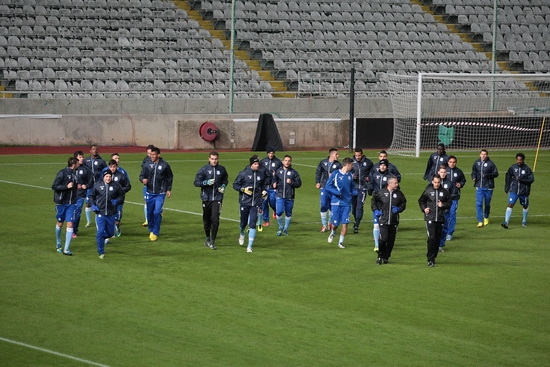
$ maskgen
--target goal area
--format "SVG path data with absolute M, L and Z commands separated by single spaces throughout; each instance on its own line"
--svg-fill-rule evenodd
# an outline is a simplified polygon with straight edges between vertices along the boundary
M 550 147 L 550 124 L 547 120 L 550 115 L 550 74 L 470 74 L 448 73 L 421 73 L 417 75 L 384 74 L 382 78 L 387 83 L 391 98 L 394 123 L 393 141 L 389 149 L 393 154 L 419 157 L 421 150 L 434 150 L 439 143 L 444 143 L 451 151 L 490 149 L 533 149 Z

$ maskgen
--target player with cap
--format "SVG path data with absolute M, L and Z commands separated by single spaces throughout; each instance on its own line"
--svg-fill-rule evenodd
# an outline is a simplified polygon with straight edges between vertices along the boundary
M 240 172 L 233 183 L 233 189 L 239 192 L 240 218 L 240 224 L 239 245 L 244 245 L 246 227 L 248 224 L 248 239 L 247 252 L 253 252 L 253 245 L 257 231 L 256 226 L 259 210 L 264 199 L 268 197 L 266 187 L 269 183 L 270 177 L 260 172 L 260 159 L 255 155 L 249 159 L 250 165 Z
M 104 259 L 104 246 L 115 233 L 115 221 L 117 217 L 117 206 L 124 201 L 125 194 L 121 185 L 117 182 L 113 181 L 113 177 L 114 173 L 110 170 L 104 170 L 102 176 L 102 180 L 95 183 L 90 193 L 89 198 L 92 210 L 96 215 L 95 219 L 97 230 L 96 238 L 98 254 L 100 259 Z
M 389 178 L 395 176 L 390 173 L 389 168 L 389 163 L 387 159 L 383 159 L 378 162 L 378 170 L 374 169 L 371 171 L 368 189 L 368 193 L 374 197 L 379 191 L 387 187 L 388 181 Z M 373 213 L 373 236 L 375 244 L 374 251 L 378 253 L 380 234 L 379 217 Z

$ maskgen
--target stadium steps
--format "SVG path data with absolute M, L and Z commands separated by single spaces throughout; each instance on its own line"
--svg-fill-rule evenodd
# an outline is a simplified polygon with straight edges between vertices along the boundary
M 270 70 L 265 70 L 261 65 L 259 61 L 251 58 L 248 52 L 237 48 L 235 52 L 235 57 L 246 63 L 250 69 L 256 71 L 262 79 L 270 84 L 273 90 L 272 95 L 275 97 L 290 97 L 288 89 L 284 81 L 275 79 Z M 188 1 L 182 0 L 173 0 L 174 4 L 179 8 L 185 10 L 190 18 L 198 22 L 201 27 L 209 32 L 214 37 L 220 40 L 227 50 L 231 50 L 231 41 L 226 36 L 226 32 L 223 30 L 216 29 L 214 25 L 210 20 L 204 19 L 201 13 L 191 7 Z
M 488 60 L 492 60 L 492 55 L 491 44 L 484 42 L 476 42 L 470 33 L 463 30 L 460 25 L 451 22 L 456 19 L 447 14 L 441 12 L 443 8 L 432 4 L 434 3 L 430 0 L 411 0 L 411 2 L 420 6 L 424 12 L 431 14 L 437 22 L 444 24 L 448 28 L 450 32 L 458 35 L 462 41 L 471 44 L 475 51 L 485 54 Z M 512 71 L 508 62 L 508 58 L 507 56 L 502 60 L 497 60 L 497 64 L 503 71 L 520 73 L 522 71 Z

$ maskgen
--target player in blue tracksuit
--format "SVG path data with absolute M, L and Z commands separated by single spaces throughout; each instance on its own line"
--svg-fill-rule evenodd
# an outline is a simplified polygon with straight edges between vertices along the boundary
M 131 185 L 130 180 L 125 170 L 120 168 L 116 159 L 111 159 L 108 164 L 108 167 L 103 171 L 110 170 L 112 173 L 112 181 L 120 184 L 125 194 L 131 190 Z M 123 214 L 123 207 L 124 201 L 120 201 L 117 206 L 117 212 L 115 220 L 115 236 L 118 237 L 121 235 L 120 224 Z
M 143 184 L 143 190 L 142 188 L 143 193 L 144 203 L 144 221 L 142 225 L 143 227 L 147 227 L 148 226 L 147 217 L 147 200 L 146 202 L 147 186 Z M 148 145 L 146 149 L 146 153 L 147 155 L 143 158 L 141 166 L 142 167 L 150 162 L 150 155 L 152 150 L 155 146 L 151 144 L 149 145 Z
M 99 154 L 99 145 L 93 144 L 90 148 L 90 156 L 84 159 L 84 165 L 91 171 L 93 179 L 93 183 L 101 181 L 101 176 L 103 169 L 107 167 L 107 163 Z M 91 227 L 91 215 L 92 211 L 89 203 L 87 203 L 85 211 L 86 218 L 87 220 L 86 227 Z
M 256 224 L 259 210 L 264 199 L 268 197 L 266 187 L 269 183 L 270 177 L 260 171 L 260 161 L 256 154 L 249 159 L 250 165 L 240 172 L 233 183 L 233 189 L 239 192 L 240 218 L 240 226 L 239 245 L 244 245 L 245 233 L 244 234 L 247 224 L 249 228 L 248 235 L 248 239 L 247 252 L 253 252 L 253 245 L 257 231 Z
M 489 218 L 492 198 L 494 187 L 494 179 L 499 175 L 497 167 L 489 158 L 487 150 L 483 149 L 480 152 L 480 158 L 473 163 L 471 176 L 476 190 L 476 214 L 478 222 L 477 228 L 481 228 L 489 224 Z
M 82 151 L 75 151 L 74 156 L 78 161 L 78 166 L 76 170 L 77 182 L 77 199 L 75 211 L 75 220 L 73 224 L 73 231 L 72 238 L 76 238 L 79 230 L 79 226 L 81 218 L 82 210 L 84 206 L 87 196 L 88 191 L 93 185 L 93 181 L 92 172 L 83 164 L 84 160 L 84 155 Z
M 288 235 L 289 226 L 290 226 L 295 196 L 295 189 L 301 187 L 302 183 L 299 173 L 292 167 L 292 157 L 289 155 L 285 155 L 282 162 L 282 166 L 275 171 L 270 187 L 276 191 L 276 208 L 275 213 L 277 218 L 278 226 L 277 236 Z M 283 212 L 285 216 L 283 219 Z
M 209 163 L 200 168 L 195 177 L 194 186 L 201 188 L 200 196 L 202 201 L 203 217 L 203 227 L 205 232 L 206 238 L 204 246 L 213 250 L 217 249 L 215 243 L 219 227 L 219 221 L 221 212 L 225 189 L 228 183 L 228 174 L 224 166 L 219 164 L 219 153 L 214 151 L 209 153 Z
M 160 149 L 156 147 L 151 148 L 150 161 L 146 162 L 142 167 L 139 179 L 147 188 L 145 198 L 147 206 L 147 218 L 150 241 L 156 241 L 159 234 L 162 220 L 162 212 L 165 199 L 170 197 L 172 188 L 173 178 L 173 173 L 169 164 L 160 157 Z
M 73 225 L 75 218 L 75 213 L 77 198 L 77 177 L 75 171 L 78 165 L 78 160 L 74 157 L 69 157 L 67 167 L 58 172 L 52 184 L 52 189 L 54 192 L 54 202 L 56 205 L 56 227 L 55 231 L 56 237 L 56 250 L 66 255 L 71 256 L 70 245 L 73 232 Z M 64 222 L 66 222 L 66 231 L 64 248 L 62 248 L 61 241 L 61 231 Z
M 115 221 L 117 217 L 118 205 L 124 201 L 125 194 L 122 187 L 119 183 L 112 180 L 114 173 L 110 170 L 104 170 L 102 176 L 102 180 L 97 182 L 90 191 L 89 199 L 92 210 L 96 215 L 95 221 L 96 221 L 97 232 L 96 237 L 97 249 L 100 259 L 104 259 L 104 247 L 109 238 L 113 236 L 115 232 Z
M 460 200 L 461 190 L 466 183 L 466 179 L 464 174 L 462 170 L 457 167 L 457 159 L 454 155 L 450 155 L 447 164 L 448 164 L 447 169 L 446 177 L 450 179 L 453 183 L 457 189 L 454 196 L 452 196 L 452 204 L 449 210 L 449 217 L 447 223 L 447 230 L 446 241 L 452 240 L 456 226 L 458 205 Z
M 342 224 L 338 246 L 340 248 L 345 248 L 344 241 L 346 235 L 351 213 L 352 197 L 357 194 L 354 187 L 353 176 L 351 172 L 353 165 L 353 160 L 350 158 L 345 158 L 340 169 L 333 172 L 327 181 L 325 190 L 331 194 L 332 228 L 328 239 L 328 243 L 332 243 L 336 231 L 339 225 Z
M 275 156 L 275 150 L 271 147 L 267 147 L 267 156 L 260 161 L 260 165 L 265 168 L 272 178 L 275 173 L 275 171 L 282 167 L 282 162 L 279 158 Z M 268 198 L 264 202 L 262 208 L 263 226 L 268 226 L 270 223 L 269 208 L 271 207 L 275 216 L 276 206 L 276 190 L 270 185 L 267 189 L 268 194 Z
M 525 163 L 525 155 L 522 153 L 516 153 L 516 163 L 511 166 L 506 173 L 505 178 L 505 191 L 508 195 L 508 206 L 505 213 L 505 221 L 501 224 L 503 228 L 508 229 L 508 224 L 512 213 L 512 209 L 518 200 L 518 198 L 523 209 L 522 216 L 522 226 L 527 226 L 527 219 L 531 186 L 535 179 L 532 170 Z
M 424 180 L 431 180 L 432 176 L 438 172 L 440 166 L 442 165 L 446 166 L 448 161 L 449 157 L 446 153 L 445 146 L 443 143 L 439 143 L 436 152 L 432 153 L 428 159 L 426 168 L 425 173 L 423 177 Z
M 322 225 L 320 232 L 325 232 L 330 229 L 329 220 L 327 213 L 329 212 L 331 205 L 331 197 L 329 192 L 325 190 L 325 186 L 328 179 L 332 172 L 341 168 L 341 164 L 338 161 L 339 154 L 337 148 L 330 148 L 328 157 L 320 161 L 317 167 L 315 176 L 316 188 L 320 190 L 320 214 Z
M 353 174 L 354 185 L 357 195 L 352 196 L 352 212 L 354 219 L 353 233 L 358 233 L 358 229 L 364 213 L 364 204 L 368 191 L 368 185 L 370 178 L 370 172 L 373 166 L 373 162 L 364 155 L 362 148 L 356 148 L 354 152 L 353 165 L 351 173 Z

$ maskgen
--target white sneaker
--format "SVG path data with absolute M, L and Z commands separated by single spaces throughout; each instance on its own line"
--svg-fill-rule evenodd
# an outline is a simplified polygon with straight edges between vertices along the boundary
M 344 249 L 345 247 L 343 243 L 339 243 L 338 246 L 340 249 Z
M 254 250 L 250 247 L 247 247 L 247 253 L 252 253 L 253 251 Z
M 242 245 L 240 246 L 244 245 L 244 242 L 245 238 L 244 234 L 241 234 L 239 237 L 239 245 Z
M 106 245 L 109 244 L 109 238 L 106 238 L 104 241 L 105 246 Z
M 328 237 L 328 243 L 332 243 L 334 238 L 334 232 L 331 231 L 331 232 Z
M 446 237 L 446 241 L 451 241 L 453 237 L 452 235 L 447 235 Z

